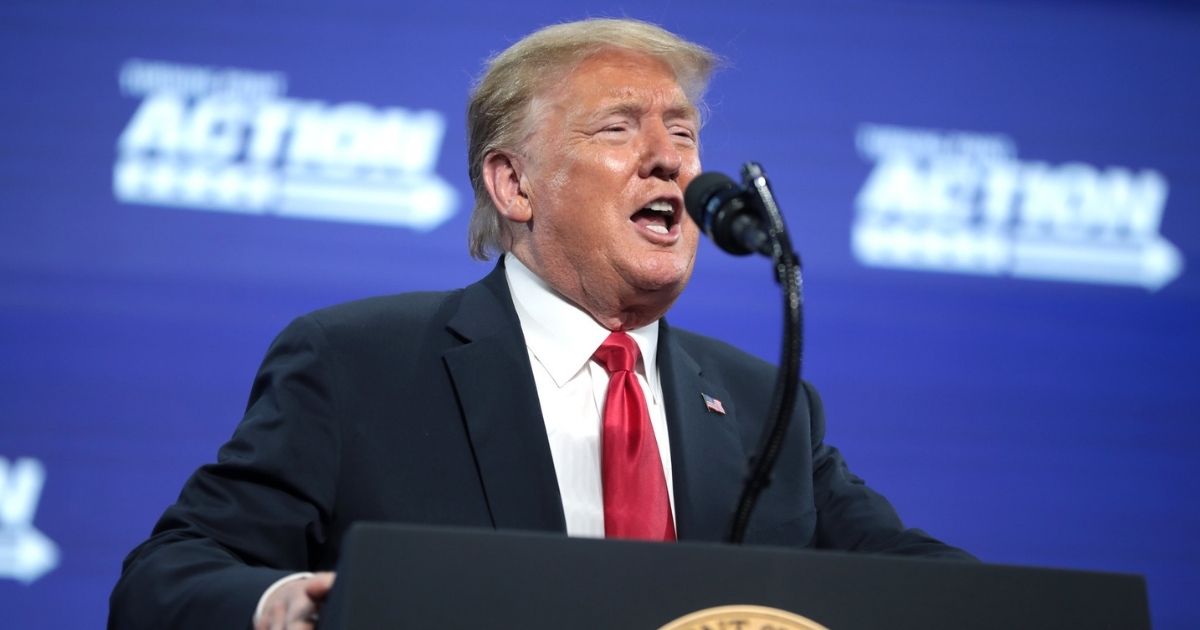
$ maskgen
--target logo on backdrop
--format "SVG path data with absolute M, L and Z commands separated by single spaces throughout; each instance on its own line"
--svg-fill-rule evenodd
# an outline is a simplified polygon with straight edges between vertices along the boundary
M 0 578 L 14 579 L 27 584 L 38 579 L 58 565 L 59 555 L 57 545 L 33 526 L 33 520 L 45 479 L 45 469 L 39 460 L 28 458 L 17 459 L 11 462 L 0 456 Z
M 857 196 L 851 246 L 860 263 L 881 267 L 1144 287 L 1157 290 L 1181 275 L 1183 260 L 1177 248 L 1159 233 L 1169 186 L 1159 171 L 1112 166 L 1103 169 L 1081 162 L 1058 164 L 1018 160 L 1014 141 L 1005 135 L 941 131 L 868 124 L 859 127 L 856 140 L 859 154 L 876 164 Z
M 430 230 L 447 220 L 456 210 L 457 192 L 434 171 L 445 131 L 445 119 L 439 111 L 383 107 L 357 102 L 335 103 L 286 97 L 287 79 L 283 73 L 199 66 L 134 59 L 121 66 L 118 83 L 123 94 L 142 101 L 118 139 L 113 184 L 115 198 L 121 202 L 191 209 L 387 225 Z

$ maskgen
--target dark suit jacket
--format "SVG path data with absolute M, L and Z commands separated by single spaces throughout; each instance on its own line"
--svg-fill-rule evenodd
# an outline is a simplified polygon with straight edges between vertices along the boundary
M 334 569 L 345 530 L 359 520 L 566 532 L 560 496 L 526 348 L 501 265 L 484 279 L 464 290 L 374 298 L 325 309 L 297 319 L 273 343 L 257 375 L 243 421 L 214 463 L 198 469 L 155 527 L 152 537 L 129 554 L 111 599 L 110 628 L 245 628 L 260 594 L 274 581 L 294 571 Z M 747 468 L 767 415 L 776 368 L 725 344 L 661 324 L 659 364 L 668 418 L 678 536 L 683 541 L 720 541 L 726 534 Z M 837 451 L 823 443 L 824 416 L 815 390 L 805 387 L 771 486 L 763 493 L 747 534 L 748 543 L 929 555 L 968 556 L 915 530 L 905 529 L 889 503 L 850 473 Z M 707 411 L 702 393 L 723 401 L 725 416 Z

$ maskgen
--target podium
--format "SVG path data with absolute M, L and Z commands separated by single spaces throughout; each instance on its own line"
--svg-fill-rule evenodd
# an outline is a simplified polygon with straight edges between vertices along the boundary
M 954 561 L 820 551 L 689 543 L 670 544 L 567 538 L 563 536 L 363 523 L 352 528 L 345 541 L 335 587 L 321 614 L 320 630 L 391 628 L 487 628 L 656 629 L 701 610 L 730 605 L 753 605 L 798 614 L 831 630 L 964 628 L 986 630 L 1087 628 L 1150 629 L 1144 578 L 1132 575 L 1029 568 Z M 693 630 L 782 630 L 811 627 L 782 621 L 756 623 L 754 616 L 733 615 L 671 627 Z

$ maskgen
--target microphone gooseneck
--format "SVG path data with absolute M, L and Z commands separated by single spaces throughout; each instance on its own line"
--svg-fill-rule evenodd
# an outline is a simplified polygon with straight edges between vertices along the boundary
M 691 217 L 719 248 L 734 255 L 745 255 L 756 252 L 772 258 L 775 277 L 784 294 L 784 328 L 780 363 L 770 409 L 771 425 L 763 431 L 758 450 L 748 463 L 750 470 L 730 526 L 729 543 L 742 544 L 758 497 L 770 482 L 772 469 L 779 456 L 800 388 L 803 347 L 803 284 L 800 259 L 794 251 L 781 214 L 764 171 L 757 163 L 747 162 L 742 169 L 743 183 L 740 187 L 731 178 L 719 173 L 703 173 L 692 181 L 685 192 L 685 205 Z

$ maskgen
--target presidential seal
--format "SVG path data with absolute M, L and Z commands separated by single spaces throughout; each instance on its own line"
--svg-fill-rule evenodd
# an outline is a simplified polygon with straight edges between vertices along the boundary
M 779 609 L 750 605 L 729 605 L 705 609 L 689 614 L 664 625 L 658 630 L 830 630 L 824 626 L 802 616 Z

